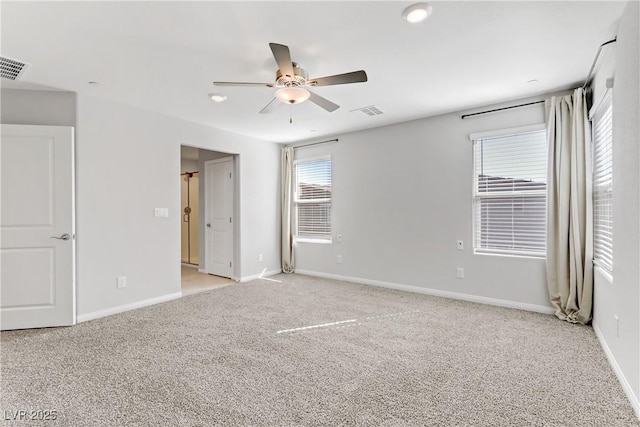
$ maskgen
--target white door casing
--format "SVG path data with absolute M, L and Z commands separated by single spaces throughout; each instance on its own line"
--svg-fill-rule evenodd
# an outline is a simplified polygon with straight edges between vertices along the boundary
M 1 215 L 0 220 L 1 239 L 0 256 L 1 275 L 0 290 L 0 329 L 4 330 L 71 325 L 76 323 L 75 285 L 74 173 L 74 139 L 73 128 L 60 126 L 3 125 L 0 146 Z
M 231 278 L 233 274 L 233 196 L 234 192 L 233 177 L 233 157 L 205 161 L 205 273 Z

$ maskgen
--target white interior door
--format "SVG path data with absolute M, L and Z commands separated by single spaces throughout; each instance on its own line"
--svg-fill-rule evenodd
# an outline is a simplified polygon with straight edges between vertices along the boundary
M 0 148 L 1 215 L 0 219 L 1 241 L 0 253 L 1 271 L 0 294 L 0 326 L 2 330 L 70 325 L 75 324 L 74 217 L 73 127 L 51 126 L 2 125 Z
M 229 157 L 205 162 L 205 245 L 206 249 L 205 268 L 207 273 L 230 278 L 233 274 L 233 192 L 233 159 Z

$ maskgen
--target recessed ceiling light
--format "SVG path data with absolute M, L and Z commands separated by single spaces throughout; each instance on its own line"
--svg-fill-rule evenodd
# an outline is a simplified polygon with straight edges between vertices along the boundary
M 432 6 L 427 3 L 416 3 L 405 8 L 402 14 L 403 19 L 410 23 L 416 23 L 420 22 L 424 20 L 430 16 L 432 12 Z
M 89 81 L 88 84 L 94 86 L 98 85 L 99 83 L 95 81 Z
M 529 84 L 533 84 L 538 83 L 538 80 L 536 79 L 532 79 L 526 82 Z
M 226 100 L 227 98 L 227 96 L 221 94 L 215 93 L 211 93 L 207 95 L 214 101 L 217 102 L 222 102 Z

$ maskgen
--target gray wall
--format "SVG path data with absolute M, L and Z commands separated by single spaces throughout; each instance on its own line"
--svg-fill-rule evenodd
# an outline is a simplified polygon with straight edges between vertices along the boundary
M 181 158 L 181 173 L 193 172 L 197 172 L 199 171 L 198 166 L 198 162 L 197 160 Z
M 264 269 L 279 270 L 278 220 L 279 216 L 279 150 L 276 144 L 257 140 L 94 97 L 57 92 L 10 90 L 2 90 L 2 121 L 23 124 L 76 125 L 76 224 L 77 246 L 77 312 L 80 320 L 177 293 L 180 289 L 180 144 L 221 151 L 236 152 L 243 156 L 238 204 L 248 214 L 240 218 L 240 227 L 243 231 L 238 250 L 240 262 L 238 273 L 241 277 L 257 275 Z M 169 208 L 169 218 L 154 218 L 154 207 Z M 116 276 L 127 276 L 127 287 L 121 290 L 116 287 Z M 257 253 L 266 254 L 264 263 L 257 263 Z
M 594 328 L 599 335 L 616 371 L 636 410 L 640 414 L 640 244 L 640 75 L 640 36 L 639 27 L 640 3 L 631 0 L 627 5 L 620 23 L 617 36 L 618 40 L 603 58 L 595 76 L 594 101 L 598 101 L 604 93 L 604 80 L 614 76 L 613 104 L 613 281 L 609 281 L 607 277 L 596 269 L 594 304 Z M 616 330 L 615 315 L 619 318 L 619 336 Z
M 81 137 L 78 154 L 78 280 L 85 290 L 78 295 L 79 313 L 85 313 L 180 291 L 180 191 L 179 180 L 181 144 L 211 150 L 237 153 L 243 158 L 238 174 L 242 177 L 238 190 L 241 212 L 260 211 L 260 215 L 241 215 L 239 224 L 243 232 L 240 241 L 238 276 L 243 277 L 259 274 L 265 266 L 269 270 L 279 269 L 278 229 L 272 226 L 279 214 L 277 173 L 280 153 L 277 145 L 88 96 L 80 96 L 78 106 L 78 127 Z M 114 279 L 118 275 L 129 276 L 126 292 L 116 289 Z M 153 218 L 154 207 L 169 207 L 169 218 Z M 257 253 L 267 253 L 264 264 L 257 262 Z M 119 169 L 128 173 L 113 173 Z
M 296 159 L 308 158 L 331 154 L 333 169 L 333 244 L 296 243 L 296 270 L 363 281 L 376 282 L 395 287 L 421 289 L 488 302 L 492 299 L 518 306 L 544 311 L 550 311 L 544 259 L 493 255 L 477 255 L 473 254 L 472 217 L 473 172 L 471 133 L 544 123 L 544 104 L 478 116 L 462 120 L 459 113 L 443 115 L 339 136 L 339 142 L 296 149 Z M 465 268 L 465 279 L 456 279 L 456 267 Z M 458 238 L 464 241 L 464 251 L 455 250 Z M 343 263 L 337 264 L 337 255 L 342 255 Z M 343 234 L 342 242 L 337 241 L 336 234 Z M 500 105 L 513 105 L 520 102 L 516 101 Z
M 76 127 L 76 94 L 71 92 L 54 91 L 34 90 L 2 89 L 0 99 L 1 103 L 0 116 L 1 123 L 6 124 L 41 125 L 68 126 Z

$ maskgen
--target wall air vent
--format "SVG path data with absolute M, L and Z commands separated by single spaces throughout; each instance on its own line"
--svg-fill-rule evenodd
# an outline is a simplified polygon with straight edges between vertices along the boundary
M 29 65 L 23 62 L 13 59 L 2 56 L 0 59 L 0 76 L 7 79 L 14 80 L 18 80 L 22 75 L 25 70 Z
M 374 116 L 384 114 L 382 113 L 384 112 L 374 105 L 370 105 L 370 106 L 363 107 L 352 110 L 350 111 L 353 112 L 358 111 L 369 116 Z

